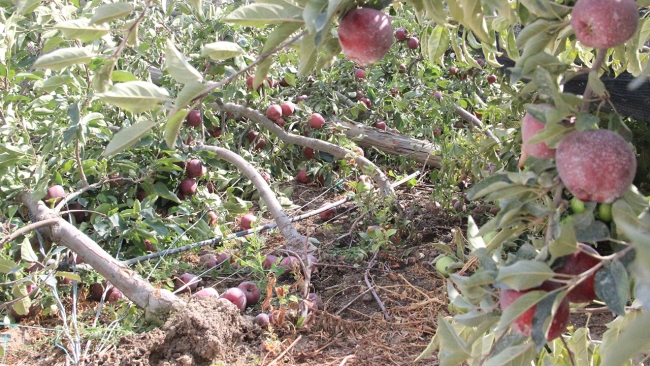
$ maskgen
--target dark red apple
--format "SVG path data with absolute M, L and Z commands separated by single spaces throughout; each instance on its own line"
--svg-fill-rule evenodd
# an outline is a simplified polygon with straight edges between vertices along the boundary
M 251 143 L 258 137 L 259 133 L 259 132 L 251 130 L 251 131 L 248 132 L 246 137 Z
M 285 268 L 285 274 L 296 270 L 300 267 L 300 263 L 298 259 L 297 258 L 292 256 L 288 256 L 288 257 L 283 258 L 280 263 L 280 267 L 281 266 Z
M 370 99 L 363 97 L 365 98 L 360 98 L 360 101 L 364 103 L 368 109 L 369 108 L 372 106 L 372 103 Z
M 298 182 L 305 184 L 310 183 L 310 180 L 307 174 L 307 173 L 306 169 L 301 169 L 297 175 L 296 179 L 297 179 Z
M 189 178 L 197 178 L 201 177 L 204 173 L 204 167 L 202 163 L 199 159 L 191 159 L 186 165 L 186 173 Z
M 405 28 L 401 27 L 395 31 L 395 37 L 399 42 L 406 40 L 406 39 L 408 36 L 408 32 Z
M 265 270 L 269 270 L 272 266 L 274 264 L 278 265 L 280 260 L 277 256 L 271 254 L 267 254 L 265 258 L 262 264 L 262 265 Z
M 579 243 L 580 250 L 572 254 L 565 257 L 562 265 L 554 270 L 557 273 L 576 276 L 581 274 L 599 264 L 600 260 L 586 253 L 598 255 L 597 251 L 591 247 L 583 243 Z M 567 295 L 568 301 L 576 303 L 587 303 L 597 298 L 594 285 L 596 271 L 594 273 L 574 287 Z M 567 279 L 563 277 L 561 279 Z
M 319 218 L 320 216 L 321 220 L 326 221 L 333 219 L 336 215 L 336 209 L 337 208 L 333 207 L 325 211 L 319 213 Z M 330 206 L 330 204 L 328 203 L 325 203 L 320 207 L 323 208 Z
M 310 127 L 315 129 L 319 129 L 323 127 L 325 123 L 325 120 L 321 114 L 317 113 L 312 113 L 312 115 L 309 121 L 309 125 Z
M 80 204 L 81 203 L 75 202 L 68 205 L 68 209 L 75 212 L 71 212 L 77 223 L 85 222 L 90 220 L 90 216 L 88 212 L 85 212 L 85 207 Z
M 209 269 L 215 267 L 218 263 L 216 256 L 213 254 L 209 253 L 203 255 L 199 257 L 199 265 L 207 269 Z
M 252 228 L 253 223 L 257 221 L 257 219 L 255 215 L 251 214 L 246 214 L 241 217 L 240 222 L 240 226 L 241 230 L 248 230 Z
M 219 294 L 217 290 L 211 287 L 207 287 L 202 289 L 194 294 L 195 298 L 215 297 L 219 298 Z
M 404 63 L 400 64 L 399 65 L 398 67 L 399 73 L 406 73 L 407 69 L 407 68 L 406 64 L 402 64 Z
M 574 6 L 571 15 L 571 23 L 576 37 L 584 46 L 599 49 L 607 49 L 620 45 L 629 39 L 635 34 L 639 20 L 639 15 L 637 3 L 633 0 L 578 0 Z
M 236 288 L 230 288 L 220 295 L 219 298 L 225 299 L 229 301 L 238 307 L 240 311 L 244 311 L 246 304 L 246 296 L 244 292 L 240 289 L 235 287 Z
M 356 69 L 354 74 L 356 79 L 365 79 L 366 75 L 366 71 L 362 69 Z
M 177 291 L 180 293 L 184 292 L 195 291 L 198 285 L 198 284 L 202 279 L 197 276 L 193 274 L 185 273 L 180 276 L 174 279 L 174 291 Z M 182 290 L 178 291 L 184 286 L 186 286 Z M 190 284 L 187 286 L 185 285 Z
M 254 323 L 263 328 L 268 326 L 270 321 L 269 317 L 268 315 L 264 313 L 259 313 L 254 319 Z
M 194 179 L 190 178 L 187 178 L 182 181 L 181 182 L 180 187 L 180 191 L 183 195 L 188 196 L 194 195 L 196 193 L 197 189 L 197 183 Z
M 189 126 L 196 127 L 200 127 L 202 123 L 202 119 L 201 112 L 202 111 L 194 109 L 196 110 L 192 110 L 187 114 L 186 118 L 186 122 Z
M 418 38 L 414 37 L 410 37 L 407 41 L 407 45 L 410 49 L 414 50 L 418 48 L 420 43 Z
M 312 159 L 315 157 L 315 153 L 314 149 L 307 147 L 303 149 L 303 156 L 308 159 Z
M 458 74 L 458 69 L 455 67 L 451 67 L 449 70 L 450 74 L 453 76 Z
M 626 192 L 630 187 L 635 176 L 637 164 L 636 157 L 632 149 L 626 140 L 615 132 L 601 129 L 597 130 L 576 131 L 564 137 L 558 145 L 556 152 L 556 163 L 560 178 L 568 190 L 576 197 L 582 201 L 587 202 L 612 203 Z
M 281 106 L 276 104 L 272 104 L 274 105 L 269 106 L 266 112 L 266 117 L 274 121 L 278 119 L 283 115 L 283 111 Z
M 387 53 L 391 46 L 393 41 L 393 30 L 390 17 L 386 14 L 380 11 L 369 8 L 362 8 L 360 9 L 354 9 L 349 12 L 340 20 L 338 31 L 339 41 L 345 57 L 353 61 L 362 66 L 369 66 L 380 60 Z
M 119 290 L 114 288 L 107 297 L 107 301 L 110 303 L 116 303 L 124 299 L 124 297 L 123 293 Z
M 260 150 L 264 149 L 264 148 L 266 144 L 264 139 L 262 138 L 260 138 L 256 144 L 255 146 L 255 150 Z
M 386 131 L 386 123 L 383 121 L 379 121 L 374 124 L 374 125 L 375 128 Z
M 257 304 L 261 296 L 261 292 L 258 286 L 253 282 L 246 281 L 241 283 L 238 288 L 244 292 L 246 299 L 246 306 L 252 306 Z
M 488 84 L 492 84 L 497 82 L 497 76 L 492 74 L 487 76 L 487 80 Z
M 157 248 L 155 246 L 150 240 L 146 239 L 144 241 L 144 245 L 145 251 L 150 252 L 157 252 Z

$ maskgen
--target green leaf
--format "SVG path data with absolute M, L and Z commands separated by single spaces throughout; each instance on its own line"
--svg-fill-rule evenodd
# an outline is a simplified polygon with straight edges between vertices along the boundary
M 496 355 L 485 362 L 484 366 L 514 366 L 529 365 L 536 355 L 537 354 L 534 343 L 527 343 L 525 344 L 511 346 L 503 350 Z
M 436 351 L 439 349 L 439 345 L 438 336 L 436 333 L 432 338 L 426 349 L 416 358 L 414 362 L 417 362 L 431 355 Z
M 462 340 L 449 322 L 440 314 L 438 314 L 438 330 L 437 334 L 440 340 L 440 347 L 439 358 L 441 361 L 440 365 L 458 365 L 469 358 L 470 354 L 467 348 L 467 344 Z
M 485 14 L 483 12 L 480 0 L 461 0 L 464 14 L 462 23 L 468 27 L 482 42 L 492 43 L 491 35 L 488 32 Z
M 156 123 L 147 118 L 143 118 L 134 124 L 116 133 L 102 154 L 104 156 L 112 156 L 127 149 L 133 145 L 151 130 L 156 124 Z
M 181 202 L 179 198 L 172 192 L 171 192 L 163 182 L 157 182 L 154 186 L 154 190 L 157 195 L 163 198 L 180 204 Z
M 547 264 L 539 261 L 531 260 L 519 260 L 513 264 L 501 267 L 496 280 L 503 282 L 513 289 L 518 291 L 532 288 L 538 286 L 544 281 L 553 277 L 554 273 Z
M 139 80 L 130 72 L 121 70 L 114 70 L 111 76 L 111 80 L 114 82 L 122 82 L 135 81 Z
M 70 20 L 59 23 L 53 28 L 60 30 L 64 37 L 68 39 L 75 39 L 84 42 L 90 42 L 100 38 L 109 33 L 110 29 L 106 26 L 95 25 L 91 25 L 89 19 L 83 18 L 81 19 Z
M 429 60 L 431 63 L 437 62 L 439 65 L 444 66 L 444 60 L 443 58 L 445 53 L 449 47 L 450 38 L 448 28 L 440 25 L 437 25 L 433 30 L 428 40 L 428 48 L 427 48 Z
M 540 18 L 553 19 L 561 19 L 566 15 L 571 12 L 571 8 L 557 4 L 551 1 L 539 0 L 520 0 L 521 3 L 533 14 Z
M 68 66 L 76 64 L 86 63 L 96 56 L 86 48 L 80 48 L 75 47 L 71 48 L 66 48 L 53 51 L 38 58 L 31 67 L 35 69 L 48 69 L 58 71 Z
M 210 89 L 207 85 L 197 82 L 195 82 L 186 84 L 183 88 L 178 94 L 174 106 L 175 110 L 178 110 L 187 106 L 195 99 L 208 91 Z
M 244 50 L 240 46 L 232 42 L 220 41 L 205 45 L 201 51 L 201 56 L 205 57 L 207 56 L 214 60 L 222 60 L 229 59 L 244 53 Z
M 134 8 L 132 4 L 121 2 L 116 2 L 118 3 L 104 4 L 96 8 L 94 13 L 91 19 L 89 24 L 100 24 L 108 22 L 125 17 L 133 12 Z
M 426 10 L 427 14 L 433 19 L 437 26 L 441 26 L 446 28 L 447 22 L 446 18 L 446 14 L 442 0 L 424 0 L 423 5 Z
M 203 76 L 193 66 L 189 64 L 184 55 L 178 51 L 170 39 L 167 39 L 165 53 L 165 70 L 171 75 L 173 79 L 182 84 L 194 83 L 203 81 Z
M 38 261 L 38 257 L 34 250 L 33 249 L 29 239 L 25 238 L 22 243 L 21 246 L 21 256 L 22 260 L 29 262 L 36 262 Z
M 298 76 L 304 76 L 308 74 L 311 70 L 316 62 L 317 58 L 317 50 L 315 46 L 315 38 L 316 34 L 308 34 L 302 37 L 300 49 L 300 60 L 298 72 Z
M 46 92 L 50 92 L 54 91 L 63 86 L 71 84 L 75 80 L 71 76 L 67 75 L 54 75 L 43 82 L 42 87 Z
M 596 273 L 595 282 L 595 289 L 597 297 L 604 301 L 612 312 L 617 315 L 625 315 L 625 309 L 629 296 L 629 282 L 627 272 L 622 263 L 618 260 L 613 260 L 610 264 L 601 269 Z
M 609 329 L 605 332 L 600 350 L 600 354 L 602 359 L 600 365 L 624 365 L 635 356 L 650 349 L 650 341 L 650 313 L 643 311 L 631 311 L 623 318 L 616 319 L 613 323 L 618 323 L 619 326 L 608 325 Z
M 178 111 L 169 118 L 165 126 L 165 141 L 169 148 L 172 149 L 175 147 L 176 140 L 181 127 L 186 117 L 189 112 L 186 108 Z
M 551 255 L 553 260 L 560 257 L 571 254 L 578 250 L 578 246 L 573 225 L 573 222 L 566 222 L 561 225 L 560 230 L 561 234 L 558 238 L 552 241 L 549 245 L 549 251 Z
M 61 271 L 59 271 L 55 273 L 55 276 L 58 276 L 70 279 L 76 281 L 80 282 L 81 281 L 81 277 L 77 274 L 76 273 Z
M 302 16 L 303 10 L 296 6 L 291 5 L 288 3 L 282 5 L 266 4 L 251 4 L 238 8 L 222 19 L 223 21 L 244 26 L 259 27 L 265 27 L 270 24 L 274 24 L 288 22 L 303 22 Z
M 510 180 L 506 174 L 496 174 L 480 181 L 474 185 L 467 191 L 467 195 L 468 199 L 473 200 L 483 197 L 490 193 L 512 186 L 513 184 Z
M 13 304 L 13 308 L 18 315 L 24 315 L 28 314 L 31 304 L 31 300 L 28 295 L 27 286 L 27 281 L 22 281 L 14 284 L 12 288 L 12 294 L 14 298 L 18 298 L 23 297 L 22 299 Z
M 277 47 L 281 44 L 297 31 L 297 30 L 301 28 L 303 24 L 294 22 L 289 22 L 280 24 L 270 33 L 262 49 L 261 54 L 269 52 Z
M 169 99 L 168 91 L 149 82 L 139 81 L 133 81 L 115 85 L 109 92 L 95 94 L 104 102 L 124 109 L 136 113 L 140 113 L 155 108 L 160 103 Z
M 253 81 L 253 85 L 260 85 L 264 80 L 273 63 L 273 58 L 269 57 L 265 59 L 258 63 L 255 73 Z
M 0 273 L 1 273 L 5 274 L 10 272 L 15 266 L 16 268 L 16 264 L 11 260 L 0 258 Z

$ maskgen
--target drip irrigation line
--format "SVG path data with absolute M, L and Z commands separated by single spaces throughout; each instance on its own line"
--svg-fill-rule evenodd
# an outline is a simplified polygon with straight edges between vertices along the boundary
M 134 264 L 168 255 L 187 251 L 189 250 L 217 244 L 225 240 L 230 240 L 277 227 L 277 223 L 273 222 L 264 225 L 231 234 L 224 237 L 218 237 L 175 248 L 172 248 L 127 260 L 121 261 L 121 265 L 129 266 Z M 353 197 L 347 197 L 332 203 L 326 207 L 322 207 L 304 214 L 290 218 L 290 222 L 300 221 L 343 204 L 353 199 Z M 419 170 L 392 184 L 391 187 L 395 188 L 416 177 L 420 174 Z M 73 267 L 66 262 L 59 262 L 58 270 L 64 270 Z M 86 264 L 77 264 L 76 269 L 92 269 Z

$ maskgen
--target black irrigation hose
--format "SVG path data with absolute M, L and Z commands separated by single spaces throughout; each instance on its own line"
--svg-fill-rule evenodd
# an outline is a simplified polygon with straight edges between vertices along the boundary
M 231 234 L 225 237 L 219 237 L 191 244 L 180 247 L 168 249 L 142 256 L 123 261 L 120 263 L 126 266 L 153 259 L 170 254 L 175 254 L 193 249 L 216 244 L 226 240 L 228 240 L 258 232 L 275 228 L 277 224 L 273 222 L 271 223 Z M 327 206 L 316 209 L 305 214 L 290 218 L 290 222 L 294 222 L 302 220 L 341 205 L 353 199 L 351 196 L 334 202 Z M 418 176 L 421 171 L 416 171 L 403 179 L 392 184 L 391 187 L 394 188 Z M 66 270 L 73 266 L 65 262 L 60 262 L 58 266 L 58 270 Z M 86 264 L 76 265 L 76 269 L 85 269 Z

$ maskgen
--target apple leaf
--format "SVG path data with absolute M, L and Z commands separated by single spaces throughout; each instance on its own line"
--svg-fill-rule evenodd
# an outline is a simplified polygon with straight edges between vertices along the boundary
M 616 315 L 625 315 L 625 309 L 629 296 L 629 281 L 627 272 L 622 263 L 618 260 L 614 260 L 609 264 L 604 267 L 597 272 L 595 278 L 595 291 L 597 296 L 606 303 L 608 308 Z
M 261 54 L 269 52 L 280 45 L 299 29 L 302 27 L 301 23 L 289 22 L 280 24 L 270 33 L 266 40 L 262 49 Z
M 260 85 L 264 80 L 273 63 L 273 58 L 269 57 L 265 59 L 258 63 L 255 73 L 253 81 L 253 85 L 256 86 Z
M 546 263 L 534 260 L 519 260 L 513 264 L 501 267 L 496 280 L 504 283 L 514 290 L 523 290 L 535 287 L 539 285 L 544 281 L 553 277 L 554 273 Z
M 619 322 L 617 327 L 608 324 L 609 329 L 605 332 L 600 350 L 601 361 L 600 365 L 622 365 L 627 363 L 636 355 L 650 348 L 650 317 L 650 313 L 643 311 L 631 311 Z M 613 322 L 617 322 L 622 318 L 618 318 Z
M 453 327 L 440 313 L 438 316 L 438 329 L 437 334 L 440 340 L 440 351 L 438 356 L 440 360 L 440 365 L 459 365 L 471 356 L 469 350 L 468 352 L 466 342 L 461 339 Z
M 180 200 L 173 192 L 169 191 L 168 187 L 162 182 L 157 182 L 154 186 L 154 190 L 157 195 L 165 199 L 175 202 L 179 204 L 182 202 Z
M 428 16 L 432 18 L 436 24 L 436 27 L 440 26 L 446 29 L 446 26 L 448 23 L 446 19 L 446 13 L 444 9 L 443 0 L 424 0 L 423 5 L 426 10 Z M 435 59 L 429 59 L 432 61 Z
M 189 64 L 184 55 L 180 53 L 170 39 L 167 39 L 165 53 L 165 70 L 171 75 L 173 79 L 182 84 L 186 84 L 190 83 L 203 81 L 203 76 L 193 66 Z
M 86 48 L 71 47 L 73 48 L 66 48 L 53 51 L 38 58 L 31 67 L 35 69 L 48 69 L 58 71 L 68 66 L 76 64 L 86 63 L 96 56 Z
M 203 94 L 210 89 L 208 86 L 202 83 L 198 82 L 193 82 L 185 85 L 182 90 L 178 93 L 174 107 L 176 111 L 187 106 L 195 99 Z
M 244 50 L 238 45 L 236 43 L 223 41 L 220 41 L 204 45 L 201 51 L 201 56 L 205 57 L 207 56 L 214 60 L 224 60 L 229 59 L 244 53 Z
M 553 260 L 560 257 L 571 254 L 578 250 L 578 246 L 575 233 L 574 227 L 572 222 L 565 222 L 560 225 L 560 229 L 561 235 L 550 243 L 548 248 Z
M 23 298 L 12 305 L 14 309 L 18 315 L 24 315 L 28 314 L 31 304 L 31 300 L 29 296 L 26 296 L 29 294 L 27 290 L 27 281 L 21 281 L 14 284 L 12 288 L 12 295 L 16 298 Z
M 168 91 L 152 83 L 141 81 L 132 81 L 118 84 L 105 93 L 101 93 L 95 94 L 104 102 L 124 109 L 134 113 L 140 113 L 155 108 L 160 103 L 169 99 Z
M 134 124 L 124 129 L 122 129 L 117 133 L 114 136 L 102 154 L 102 156 L 112 156 L 127 149 L 133 145 L 149 132 L 152 128 L 156 126 L 156 122 L 152 121 L 147 118 L 142 118 Z
M 450 37 L 448 28 L 440 25 L 436 25 L 433 30 L 431 34 L 428 38 L 427 45 L 427 52 L 430 62 L 437 62 L 439 65 L 444 66 L 444 61 L 443 57 L 449 46 Z
M 536 353 L 535 346 L 533 343 L 528 343 L 509 347 L 503 350 L 496 355 L 485 362 L 483 366 L 518 366 L 530 364 L 535 357 Z
M 274 24 L 288 22 L 303 22 L 302 13 L 303 15 L 303 9 L 288 3 L 281 5 L 260 3 L 258 4 L 251 4 L 238 8 L 222 19 L 223 21 L 244 26 L 259 27 L 265 27 L 270 24 Z
M 179 132 L 184 120 L 189 112 L 186 108 L 178 111 L 169 118 L 165 126 L 165 141 L 169 148 L 174 148 L 177 138 Z
M 33 248 L 29 240 L 30 239 L 25 238 L 22 243 L 21 246 L 21 256 L 22 260 L 29 262 L 36 262 L 38 261 L 38 257 Z
M 104 4 L 98 7 L 97 7 L 91 19 L 89 24 L 100 24 L 108 22 L 125 17 L 135 10 L 132 4 L 121 2 L 116 2 L 118 3 Z
M 304 36 L 303 35 L 300 47 L 300 59 L 298 72 L 298 76 L 303 76 L 307 74 L 313 67 L 316 62 L 317 58 L 317 50 L 315 47 L 315 34 L 308 34 Z
M 56 29 L 60 30 L 64 37 L 68 39 L 75 39 L 84 42 L 90 42 L 100 38 L 109 33 L 110 30 L 108 26 L 96 25 L 90 25 L 90 19 L 81 18 L 83 19 L 68 20 L 55 25 Z
M 533 0 L 521 0 L 521 4 L 523 4 L 529 12 L 541 18 L 552 19 L 559 19 L 571 12 L 571 8 L 550 2 L 545 1 Z
M 58 276 L 70 279 L 76 281 L 80 282 L 81 281 L 81 277 L 78 274 L 70 272 L 64 271 L 59 271 L 55 273 L 55 276 Z
M 439 349 L 439 342 L 437 334 L 437 332 L 432 338 L 426 349 L 416 358 L 414 362 L 418 363 L 417 362 L 431 355 L 436 351 Z
M 538 303 L 535 309 L 535 313 L 531 323 L 532 327 L 531 336 L 536 346 L 538 352 L 547 342 L 547 335 L 546 335 L 551 324 L 551 321 L 555 315 L 561 303 L 566 296 L 566 292 L 550 293 Z
M 0 258 L 0 273 L 6 274 L 12 271 L 16 266 L 16 264 L 11 260 Z
M 574 354 L 576 365 L 591 365 L 591 357 L 589 347 L 591 341 L 588 328 L 579 328 L 573 332 L 573 334 L 569 340 L 567 340 L 568 349 L 572 350 Z

